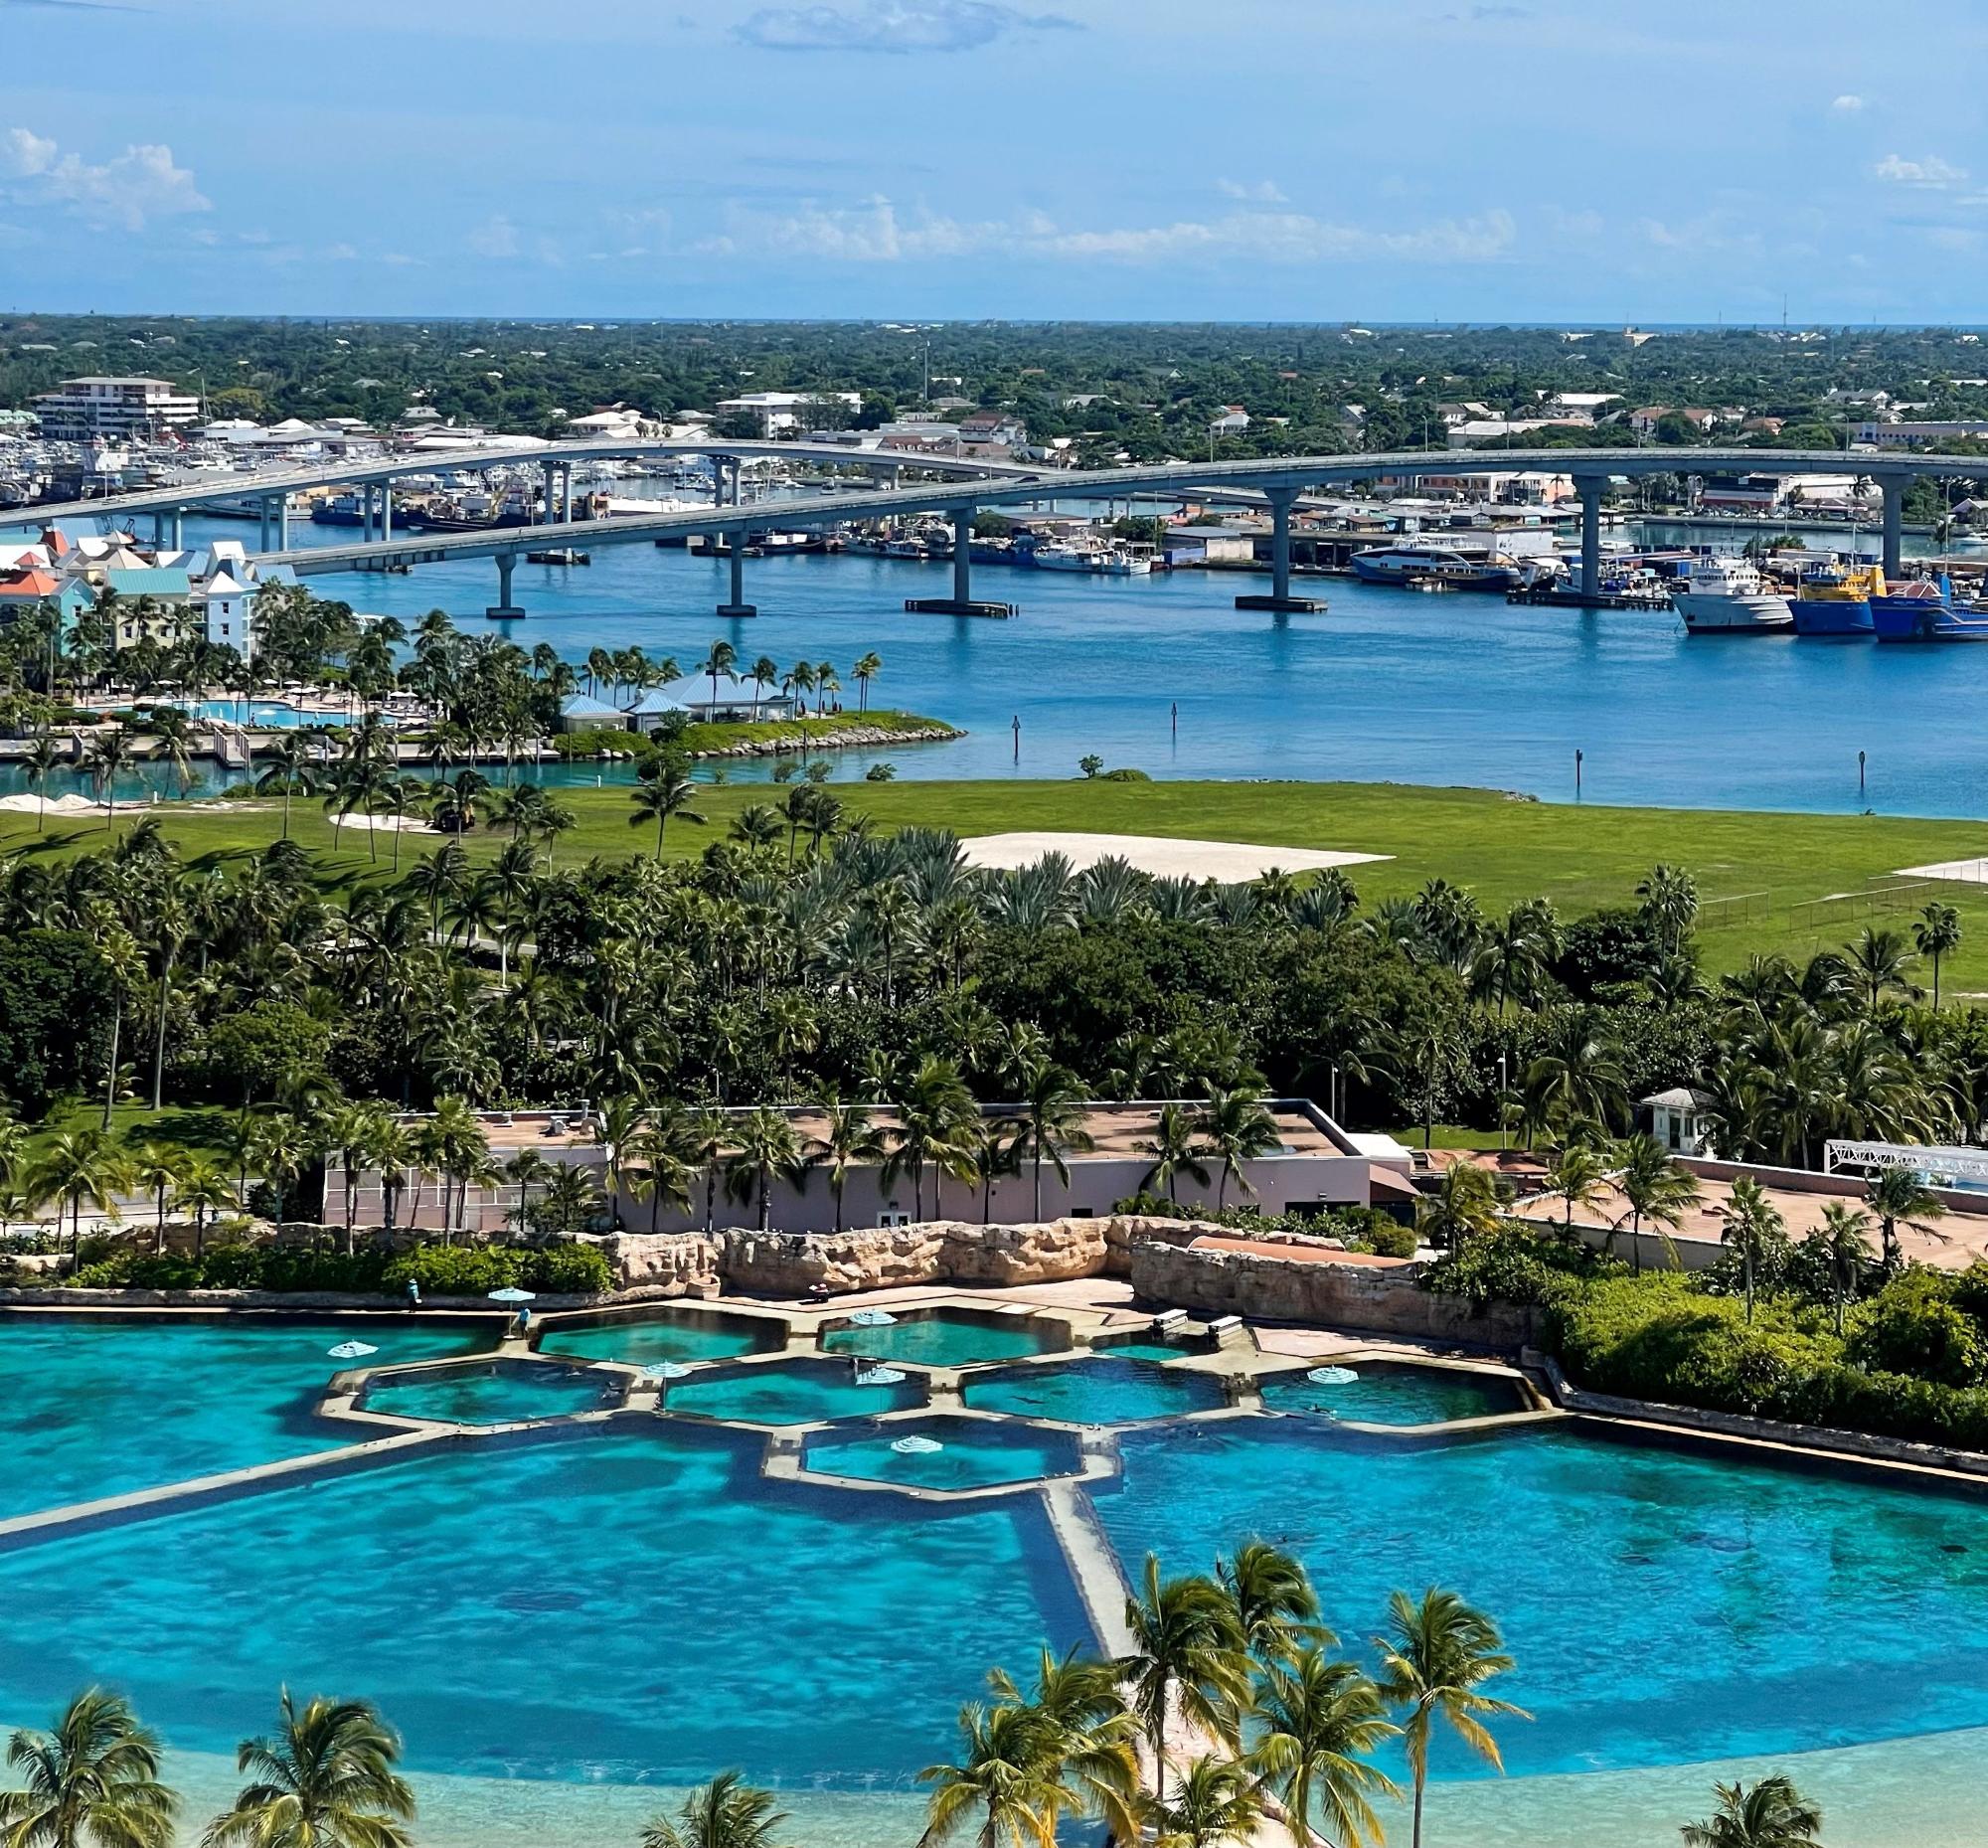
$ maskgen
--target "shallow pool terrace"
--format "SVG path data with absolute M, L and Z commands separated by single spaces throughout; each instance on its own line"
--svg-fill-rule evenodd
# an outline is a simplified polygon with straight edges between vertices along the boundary
M 1904 1748 L 1921 1765 L 1933 1733 L 1988 1725 L 1988 1501 L 1708 1444 L 1656 1443 L 1548 1408 L 1511 1369 L 1378 1351 L 1268 1352 L 1253 1333 L 1102 1310 L 1040 1310 L 980 1296 L 845 1311 L 677 1302 L 540 1317 L 526 1340 L 501 1316 L 0 1313 L 0 1542 L 33 1587 L 0 1635 L 0 1724 L 34 1724 L 92 1679 L 125 1688 L 181 1754 L 230 1754 L 281 1685 L 372 1697 L 406 1733 L 434 1848 L 520 1848 L 634 1836 L 665 1790 L 738 1763 L 778 1791 L 806 1848 L 909 1846 L 920 1828 L 916 1769 L 951 1753 L 953 1717 L 996 1663 L 1024 1671 L 1040 1646 L 1122 1648 L 1122 1592 L 1149 1552 L 1185 1572 L 1257 1535 L 1305 1560 L 1342 1637 L 1370 1636 L 1393 1588 L 1447 1583 L 1497 1614 L 1519 1664 L 1508 1691 L 1536 1717 L 1501 1734 L 1511 1779 L 1437 1750 L 1449 1839 L 1558 1848 L 1657 1839 L 1740 1755 L 1822 1754 L 1811 1766 Z M 1836 1810 L 1877 1848 L 1912 1841 L 1936 1778 L 1861 1774 Z

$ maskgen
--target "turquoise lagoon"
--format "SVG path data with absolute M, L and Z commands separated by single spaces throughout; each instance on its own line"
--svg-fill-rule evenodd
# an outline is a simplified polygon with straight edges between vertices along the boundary
M 1259 1384 L 1263 1405 L 1271 1411 L 1317 1416 L 1356 1423 L 1409 1427 L 1517 1413 L 1529 1409 L 1529 1403 L 1514 1380 L 1455 1368 L 1437 1368 L 1388 1362 L 1353 1361 L 1344 1368 L 1299 1368 L 1260 1377 Z M 1344 1381 L 1312 1379 L 1313 1372 L 1350 1371 L 1357 1377 Z
M 537 1344 L 538 1351 L 547 1355 L 640 1366 L 720 1360 L 781 1348 L 786 1338 L 784 1324 L 772 1318 L 751 1318 L 702 1310 L 669 1308 L 632 1316 L 609 1316 L 581 1325 L 564 1322 L 548 1326 Z
M 825 1352 L 919 1366 L 952 1368 L 1019 1359 L 1066 1348 L 1071 1344 L 1068 1325 L 1039 1317 L 993 1315 L 964 1310 L 935 1309 L 901 1312 L 893 1322 L 882 1325 L 843 1324 L 824 1328 L 819 1341 Z
M 998 1370 L 969 1379 L 962 1388 L 962 1402 L 973 1410 L 1079 1425 L 1108 1425 L 1158 1419 L 1219 1408 L 1226 1403 L 1221 1381 L 1213 1375 L 1190 1370 L 1170 1369 L 1133 1359 L 1101 1357 Z
M 408 1318 L 167 1320 L 35 1314 L 0 1319 L 0 1520 L 363 1441 L 368 1432 L 314 1416 L 327 1384 L 340 1370 L 469 1353 L 489 1345 L 494 1332 Z M 355 1338 L 379 1350 L 361 1361 L 333 1361 L 326 1350 Z
M 618 1396 L 619 1378 L 550 1364 L 506 1360 L 416 1371 L 370 1380 L 360 1403 L 363 1410 L 381 1415 L 458 1425 L 497 1425 L 558 1418 L 599 1409 Z

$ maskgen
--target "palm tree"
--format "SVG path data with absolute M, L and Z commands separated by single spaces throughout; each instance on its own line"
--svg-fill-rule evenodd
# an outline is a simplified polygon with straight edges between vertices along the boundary
M 1658 863 L 1634 890 L 1641 903 L 1641 915 L 1663 957 L 1676 956 L 1698 914 L 1699 902 L 1695 882 L 1686 871 Z
M 22 1787 L 0 1791 L 0 1836 L 10 1848 L 170 1848 L 180 1798 L 159 1779 L 161 1757 L 158 1739 L 141 1725 L 122 1696 L 93 1687 L 72 1699 L 46 1734 L 22 1728 L 11 1735 L 6 1764 L 22 1777 Z
M 1247 1650 L 1263 1662 L 1287 1656 L 1303 1643 L 1329 1643 L 1332 1638 L 1319 1622 L 1319 1601 L 1303 1565 L 1292 1556 L 1263 1541 L 1253 1539 L 1241 1544 L 1232 1559 L 1218 1561 L 1218 1579 L 1231 1599 Z
M 243 1741 L 238 1753 L 238 1771 L 256 1775 L 237 1796 L 234 1806 L 211 1824 L 203 1839 L 207 1848 L 408 1848 L 416 1801 L 412 1789 L 394 1768 L 402 1751 L 399 1737 L 367 1703 L 314 1697 L 300 1712 L 286 1687 L 281 1690 L 277 1733 Z
M 992 1707 L 973 1702 L 962 1708 L 958 1720 L 963 1749 L 958 1762 L 932 1764 L 918 1771 L 918 1781 L 932 1786 L 918 1848 L 933 1848 L 974 1825 L 979 1848 L 1054 1848 L 1060 1815 L 1073 1806 L 1054 1763 L 1055 1730 L 1043 1715 L 1026 1706 L 1003 1702 Z
M 112 725 L 93 734 L 87 746 L 85 759 L 105 808 L 105 823 L 108 828 L 114 820 L 114 778 L 133 762 L 133 750 L 127 729 L 121 725 Z
M 1090 1149 L 1094 1141 L 1086 1127 L 1088 1105 L 1086 1093 L 1072 1071 L 1052 1061 L 1035 1060 L 1023 1074 L 1017 1152 L 1031 1157 L 1033 1172 L 1033 1213 L 1036 1220 L 1042 1219 L 1041 1185 L 1044 1160 L 1049 1159 L 1062 1185 L 1069 1186 L 1070 1174 L 1066 1153 Z
M 1683 1826 L 1681 1833 L 1685 1848 L 1818 1848 L 1823 1818 L 1821 1809 L 1803 1797 L 1784 1773 L 1771 1773 L 1749 1787 L 1737 1780 L 1730 1784 L 1715 1783 L 1716 1813 L 1710 1818 Z
M 1435 1720 L 1443 1720 L 1470 1750 L 1502 1773 L 1502 1755 L 1484 1720 L 1498 1717 L 1531 1718 L 1522 1708 L 1480 1692 L 1483 1685 L 1514 1666 L 1493 1619 L 1451 1592 L 1431 1587 L 1417 1603 L 1398 1590 L 1390 1600 L 1389 1636 L 1377 1640 L 1382 1659 L 1381 1690 L 1385 1698 L 1408 1711 L 1404 1733 L 1413 1783 L 1412 1848 L 1420 1848 L 1429 1745 Z
M 1784 1220 L 1752 1175 L 1741 1175 L 1734 1182 L 1729 1204 L 1720 1210 L 1723 1218 L 1722 1242 L 1739 1250 L 1741 1260 L 1746 1321 L 1753 1320 L 1756 1276 L 1769 1247 L 1784 1235 Z
M 1235 1600 L 1219 1582 L 1201 1575 L 1162 1580 L 1158 1558 L 1148 1555 L 1140 1593 L 1127 1600 L 1125 1614 L 1133 1648 L 1117 1665 L 1127 1705 L 1140 1724 L 1152 1760 L 1155 1796 L 1164 1801 L 1167 1788 L 1166 1726 L 1176 1710 L 1191 1728 L 1221 1740 L 1234 1752 L 1248 1691 L 1248 1657 Z
M 1804 1242 L 1804 1248 L 1818 1262 L 1826 1278 L 1831 1297 L 1836 1335 L 1843 1336 L 1846 1303 L 1855 1302 L 1859 1278 L 1871 1260 L 1868 1215 L 1844 1201 L 1834 1201 L 1825 1206 L 1820 1223 Z
M 1255 1739 L 1243 1762 L 1263 1785 L 1277 1792 L 1300 1845 L 1316 1840 L 1315 1814 L 1339 1848 L 1362 1848 L 1382 1841 L 1384 1832 L 1372 1806 L 1374 1796 L 1399 1796 L 1394 1782 L 1366 1757 L 1401 1730 L 1387 1719 L 1382 1689 L 1353 1663 L 1329 1659 L 1320 1647 L 1307 1645 L 1286 1662 L 1273 1660 L 1263 1666 L 1251 1713 Z
M 1884 989 L 1906 986 L 1906 973 L 1916 958 L 1902 932 L 1867 925 L 1848 951 L 1848 960 L 1853 973 L 1866 989 L 1869 1011 L 1875 1013 Z
M 735 1154 L 728 1170 L 727 1193 L 741 1200 L 757 1199 L 757 1229 L 763 1233 L 768 1229 L 771 1182 L 775 1175 L 793 1182 L 803 1173 L 798 1136 L 788 1115 L 779 1108 L 761 1105 L 750 1110 L 735 1124 Z
M 1509 1194 L 1499 1176 L 1469 1159 L 1458 1158 L 1446 1165 L 1435 1190 L 1418 1200 L 1416 1224 L 1417 1236 L 1428 1243 L 1459 1252 L 1470 1237 L 1496 1231 L 1504 1216 Z
M 163 1251 L 167 1196 L 177 1187 L 186 1159 L 186 1151 L 174 1145 L 148 1140 L 139 1146 L 132 1154 L 132 1172 L 135 1185 L 154 1197 L 156 1209 L 155 1251 Z
M 1170 1799 L 1146 1804 L 1146 1818 L 1151 1830 L 1152 1848 L 1222 1848 L 1226 1845 L 1251 1842 L 1263 1816 L 1253 1779 L 1241 1764 L 1210 1755 L 1196 1760 L 1185 1771 Z
M 629 818 L 629 826 L 640 826 L 653 816 L 656 823 L 655 858 L 661 858 L 667 822 L 674 815 L 680 815 L 686 823 L 704 825 L 708 817 L 690 806 L 697 793 L 697 784 L 674 762 L 664 764 L 656 776 L 637 785 L 630 796 L 636 811 Z
M 1222 1171 L 1218 1186 L 1218 1211 L 1226 1204 L 1226 1187 L 1234 1178 L 1246 1196 L 1255 1191 L 1241 1163 L 1272 1152 L 1282 1145 L 1275 1118 L 1253 1087 L 1243 1085 L 1226 1089 L 1211 1082 L 1207 1087 L 1208 1100 L 1199 1113 L 1198 1124 L 1204 1139 L 1204 1153 L 1222 1161 Z
M 704 662 L 698 671 L 709 676 L 712 682 L 712 702 L 715 710 L 718 700 L 718 683 L 720 678 L 733 673 L 737 665 L 737 651 L 732 643 L 721 639 L 714 641 Z
M 881 670 L 883 665 L 881 657 L 874 652 L 866 652 L 856 661 L 851 670 L 852 677 L 859 686 L 859 712 L 866 712 L 869 684 Z
M 912 1175 L 915 1218 L 924 1220 L 923 1178 L 927 1167 L 966 1167 L 969 1153 L 964 1137 L 980 1115 L 971 1094 L 953 1062 L 928 1054 L 893 1097 L 898 1119 L 893 1128 L 893 1145 L 881 1172 L 887 1188 L 908 1167 Z
M 1103 1819 L 1113 1840 L 1132 1841 L 1138 1828 L 1138 1768 L 1134 1744 L 1138 1727 L 1119 1694 L 1116 1665 L 1073 1648 L 1060 1657 L 1047 1648 L 1041 1650 L 1034 1689 L 1026 1697 L 1003 1669 L 990 1672 L 989 1686 L 1000 1703 L 1022 1707 L 1042 1720 L 1049 1731 L 1045 1749 L 1074 1809 Z
M 1867 1185 L 1866 1203 L 1881 1223 L 1881 1260 L 1889 1274 L 1900 1266 L 1900 1253 L 1896 1229 L 1900 1223 L 1922 1235 L 1931 1235 L 1931 1222 L 1944 1216 L 1945 1209 L 1915 1169 L 1904 1167 L 1883 1168 Z
M 1925 907 L 1918 923 L 1913 925 L 1913 940 L 1917 953 L 1928 958 L 1932 968 L 1932 1004 L 1936 1011 L 1940 1004 L 1940 973 L 1942 957 L 1959 946 L 1962 935 L 1959 915 L 1955 907 L 1936 900 Z
M 323 1125 L 328 1146 L 339 1151 L 344 1187 L 344 1250 L 349 1257 L 355 1250 L 358 1177 L 361 1170 L 378 1164 L 382 1131 L 393 1121 L 384 1105 L 369 1102 L 344 1104 L 332 1112 Z
M 1170 1202 L 1178 1206 L 1177 1180 L 1184 1173 L 1204 1189 L 1210 1183 L 1209 1171 L 1200 1158 L 1203 1151 L 1193 1113 L 1176 1102 L 1164 1103 L 1156 1117 L 1152 1139 L 1140 1145 L 1140 1152 L 1154 1156 L 1154 1161 L 1139 1183 L 1142 1192 L 1157 1184 L 1164 1184 Z
M 22 760 L 30 782 L 38 797 L 37 833 L 44 831 L 47 799 L 46 787 L 49 774 L 62 761 L 63 756 L 51 735 L 45 730 L 37 733 L 30 743 Z
M 1678 1263 L 1675 1249 L 1668 1235 L 1679 1226 L 1700 1195 L 1696 1179 L 1653 1136 L 1640 1131 L 1617 1143 L 1612 1156 L 1618 1165 L 1612 1179 L 1628 1208 L 1632 1245 L 1632 1267 L 1639 1272 L 1642 1267 L 1640 1235 L 1645 1219 L 1665 1229 L 1660 1236 L 1674 1269 Z M 1609 1237 L 1611 1251 L 1617 1222 Z
M 1581 1143 L 1574 1143 L 1558 1152 L 1543 1181 L 1543 1190 L 1547 1196 L 1564 1200 L 1566 1204 L 1564 1235 L 1570 1244 L 1574 1240 L 1573 1221 L 1576 1209 L 1587 1210 L 1606 1198 L 1609 1180 L 1606 1164 L 1595 1151 Z
M 822 1129 L 808 1139 L 806 1159 L 809 1165 L 825 1168 L 835 1205 L 835 1231 L 838 1236 L 844 1231 L 844 1192 L 851 1167 L 883 1161 L 887 1145 L 870 1106 L 861 1100 L 844 1101 L 831 1088 L 819 1098 L 817 1106 L 822 1118 Z
M 237 1204 L 238 1197 L 221 1167 L 211 1156 L 195 1151 L 185 1155 L 176 1183 L 178 1204 L 183 1211 L 190 1209 L 194 1216 L 197 1257 L 203 1255 L 208 1218 Z
M 281 838 L 289 838 L 292 794 L 312 795 L 318 786 L 314 772 L 312 735 L 305 731 L 293 730 L 280 735 L 267 749 L 268 766 L 257 776 L 254 787 L 259 795 L 279 790 L 283 798 Z
M 121 1069 L 119 1059 L 122 1022 L 126 1006 L 142 975 L 142 964 L 136 940 L 119 924 L 104 930 L 97 944 L 97 955 L 105 973 L 111 1001 L 111 1027 L 102 1119 L 103 1129 L 110 1128 Z
M 727 1770 L 688 1794 L 674 1818 L 658 1816 L 642 1831 L 641 1848 L 774 1848 L 776 1836 L 790 1818 L 775 1808 L 772 1794 L 745 1783 L 741 1771 Z
M 115 1142 L 97 1127 L 60 1131 L 49 1139 L 28 1171 L 25 1190 L 32 1199 L 55 1201 L 59 1217 L 66 1208 L 72 1217 L 72 1256 L 80 1245 L 80 1218 L 82 1207 L 87 1201 L 113 1223 L 122 1216 L 115 1195 L 131 1182 L 128 1168 Z

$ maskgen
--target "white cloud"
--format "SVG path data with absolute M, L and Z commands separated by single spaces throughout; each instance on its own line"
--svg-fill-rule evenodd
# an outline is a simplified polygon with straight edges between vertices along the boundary
M 60 205 L 90 224 L 140 230 L 150 218 L 207 212 L 212 205 L 199 191 L 191 172 L 177 165 L 169 147 L 162 144 L 134 144 L 106 162 L 91 165 L 77 154 L 60 154 L 56 142 L 17 126 L 0 139 L 0 176 L 19 183 L 20 195 L 28 201 Z
M 1968 176 L 1965 170 L 1952 165 L 1939 157 L 1930 155 L 1918 160 L 1905 159 L 1896 154 L 1890 154 L 1876 164 L 1873 170 L 1875 177 L 1893 184 L 1925 189 L 1943 189 L 1964 182 Z
M 751 14 L 735 29 L 736 38 L 764 49 L 836 51 L 903 55 L 918 52 L 957 52 L 980 48 L 1012 33 L 1077 29 L 1077 22 L 1056 14 L 1031 15 L 996 0 L 859 0 L 848 8 L 819 2 L 812 4 L 765 7 Z
M 1854 114 L 1863 112 L 1868 106 L 1865 97 L 1855 94 L 1841 94 L 1834 98 L 1830 106 L 1833 111 L 1843 114 Z
M 1224 178 L 1217 181 L 1218 190 L 1227 198 L 1253 203 L 1274 204 L 1286 203 L 1285 196 L 1274 182 L 1266 179 L 1254 182 L 1242 182 Z
M 492 258 L 510 258 L 518 255 L 521 248 L 517 230 L 508 218 L 500 214 L 493 216 L 465 236 L 464 243 L 471 253 Z
M 44 174 L 53 165 L 57 151 L 57 144 L 54 140 L 37 136 L 27 128 L 13 127 L 0 142 L 0 172 L 11 178 L 21 178 Z
M 969 222 L 921 211 L 904 212 L 880 195 L 851 210 L 809 205 L 789 214 L 734 211 L 725 234 L 699 246 L 704 254 L 785 255 L 833 261 L 882 262 L 954 257 L 988 251 L 1026 257 L 1139 262 L 1180 258 L 1238 256 L 1288 263 L 1385 258 L 1404 261 L 1488 262 L 1506 255 L 1517 241 L 1516 224 L 1500 209 L 1466 221 L 1444 221 L 1411 230 L 1381 230 L 1337 224 L 1296 212 L 1237 212 L 1209 222 L 1187 221 L 1148 227 L 1068 230 L 1039 212 L 1004 220 Z

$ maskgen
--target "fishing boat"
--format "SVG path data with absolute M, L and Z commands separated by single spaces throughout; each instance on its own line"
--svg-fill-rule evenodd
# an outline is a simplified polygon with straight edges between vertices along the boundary
M 1871 565 L 1846 565 L 1831 563 L 1805 569 L 1790 603 L 1796 634 L 1802 637 L 1867 638 L 1875 634 L 1870 599 L 1886 592 L 1883 570 Z
M 1726 556 L 1707 556 L 1694 559 L 1684 588 L 1674 592 L 1673 603 L 1683 616 L 1690 634 L 1762 634 L 1793 631 L 1794 617 L 1787 597 L 1775 591 L 1749 560 Z
M 1883 592 L 1873 595 L 1870 602 L 1873 629 L 1877 639 L 1888 642 L 1934 640 L 1941 616 L 1952 614 L 1949 583 L 1943 578 L 1937 581 L 1918 579 L 1887 585 Z

